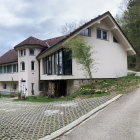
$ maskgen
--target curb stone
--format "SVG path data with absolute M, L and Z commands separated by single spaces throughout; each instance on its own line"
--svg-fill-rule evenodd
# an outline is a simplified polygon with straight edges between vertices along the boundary
M 98 111 L 102 109 L 108 105 L 122 96 L 122 94 L 120 94 L 116 96 L 103 104 L 102 104 L 89 112 L 86 114 L 82 116 L 76 120 L 64 127 L 52 133 L 51 134 L 44 137 L 38 140 L 52 140 L 60 136 L 70 130 L 75 127 L 82 122 L 91 116 Z

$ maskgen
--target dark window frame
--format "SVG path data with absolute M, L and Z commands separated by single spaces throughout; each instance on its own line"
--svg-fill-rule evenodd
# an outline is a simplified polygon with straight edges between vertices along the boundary
M 35 69 L 35 61 L 31 61 L 31 70 L 34 71 Z
M 43 59 L 43 63 L 44 69 L 43 67 L 44 71 L 44 74 L 51 75 L 72 75 L 72 60 L 71 56 L 72 50 L 69 56 L 68 54 L 70 53 L 68 52 L 69 51 L 65 51 L 65 49 L 61 49 L 52 54 L 48 56 Z M 69 57 L 69 60 L 68 58 L 64 58 L 64 56 L 67 57 L 65 56 Z M 52 60 L 52 56 L 54 57 Z M 67 56 L 66 53 L 66 52 L 67 52 Z M 66 59 L 65 61 L 63 60 Z
M 11 65 L 7 65 L 7 73 L 12 73 L 13 71 L 13 66 Z
M 84 30 L 80 32 L 80 35 L 88 37 L 91 37 L 91 28 L 88 28 L 84 29 Z
M 21 63 L 21 71 L 25 71 L 25 62 L 23 60 Z
M 108 31 L 103 29 L 97 28 L 96 31 L 96 35 L 97 39 L 106 40 L 104 41 L 109 41 L 109 32 Z M 106 34 L 106 38 L 103 37 L 105 37 L 104 34 L 105 32 Z
M 26 49 L 23 49 L 19 50 L 19 56 L 21 57 L 26 56 Z
M 33 48 L 29 48 L 29 55 L 34 56 L 35 54 L 35 49 Z
M 3 72 L 3 66 L 0 66 L 0 74 L 4 73 Z

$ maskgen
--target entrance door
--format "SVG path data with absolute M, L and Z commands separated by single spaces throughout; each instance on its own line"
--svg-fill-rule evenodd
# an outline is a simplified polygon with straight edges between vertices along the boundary
M 21 82 L 21 91 L 23 95 L 26 95 L 26 82 Z
M 55 95 L 59 97 L 64 96 L 68 95 L 67 94 L 67 84 L 66 80 L 61 80 L 59 81 L 55 81 Z

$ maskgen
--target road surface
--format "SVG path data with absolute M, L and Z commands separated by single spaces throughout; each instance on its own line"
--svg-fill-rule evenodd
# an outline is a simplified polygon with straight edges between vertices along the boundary
M 133 92 L 125 95 L 120 98 L 102 110 L 95 114 L 87 120 L 72 130 L 65 134 L 61 137 L 58 139 L 65 140 L 140 140 L 140 88 Z

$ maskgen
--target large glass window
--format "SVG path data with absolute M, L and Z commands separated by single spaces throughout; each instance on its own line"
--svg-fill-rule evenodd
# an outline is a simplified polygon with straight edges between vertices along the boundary
M 13 64 L 13 72 L 18 72 L 18 64 Z
M 49 75 L 52 74 L 52 57 L 50 55 L 48 58 L 48 73 Z
M 7 73 L 7 66 L 5 64 L 4 69 L 4 73 Z
M 71 75 L 72 73 L 72 64 L 71 53 L 73 53 L 69 50 L 65 51 L 66 50 L 62 49 L 58 51 L 43 59 L 44 73 L 44 74 L 53 75 L 51 74 L 62 75 Z
M 29 51 L 30 55 L 34 55 L 35 50 L 32 48 L 30 48 Z
M 53 53 L 52 58 L 52 74 L 54 74 L 54 58 L 55 58 Z
M 54 66 L 55 70 L 55 74 L 58 74 L 58 52 L 56 52 L 55 55 Z
M 67 49 L 68 50 L 64 51 L 63 60 L 63 64 L 64 66 L 63 65 L 64 69 L 64 74 L 67 75 L 71 75 L 72 73 L 72 51 Z
M 43 62 L 44 74 L 47 74 L 47 58 L 45 58 L 44 57 Z
M 101 29 L 97 29 L 97 38 L 105 40 L 108 40 L 108 32 L 104 30 Z
M 58 74 L 61 74 L 59 75 L 63 74 L 63 58 L 62 51 L 61 49 L 58 53 Z
M 12 65 L 7 65 L 7 73 L 11 73 L 12 71 Z
M 3 72 L 3 68 L 4 67 L 0 66 L 0 74 L 4 73 Z

